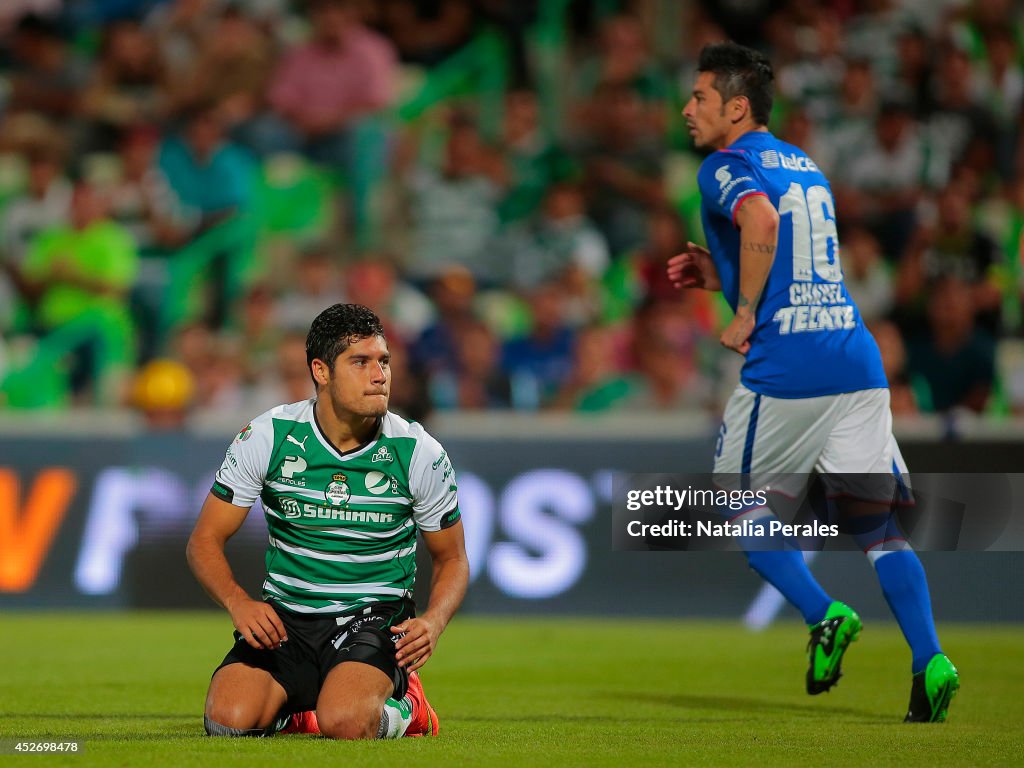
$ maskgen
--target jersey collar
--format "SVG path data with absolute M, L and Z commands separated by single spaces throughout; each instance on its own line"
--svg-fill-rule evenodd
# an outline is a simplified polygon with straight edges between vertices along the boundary
M 327 451 L 340 461 L 346 461 L 360 456 L 376 443 L 383 431 L 383 424 L 387 414 L 379 418 L 377 427 L 371 439 L 357 447 L 347 451 L 340 450 L 324 433 L 320 427 L 316 413 L 316 401 L 315 397 L 312 401 L 312 417 L 311 422 L 312 430 L 317 439 Z
M 743 134 L 731 143 L 725 150 L 743 149 L 748 146 L 755 145 L 759 142 L 773 135 L 768 131 L 752 131 Z

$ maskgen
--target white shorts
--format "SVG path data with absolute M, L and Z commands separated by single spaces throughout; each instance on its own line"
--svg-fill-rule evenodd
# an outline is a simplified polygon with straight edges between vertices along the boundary
M 889 496 L 888 490 L 879 491 L 879 480 L 895 490 L 899 483 L 909 495 L 908 471 L 893 434 L 889 389 L 873 389 L 813 398 L 783 399 L 758 394 L 739 384 L 728 402 L 719 435 L 714 464 L 715 482 L 723 487 L 732 487 L 736 482 L 735 477 L 745 477 L 748 488 L 757 489 L 775 482 L 775 490 L 796 497 L 811 470 L 823 475 L 832 493 L 882 501 L 878 496 Z

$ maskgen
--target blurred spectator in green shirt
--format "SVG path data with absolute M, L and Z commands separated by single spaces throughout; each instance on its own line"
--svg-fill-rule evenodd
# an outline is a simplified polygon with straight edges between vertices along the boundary
M 136 247 L 128 232 L 107 218 L 107 203 L 90 184 L 79 182 L 73 193 L 69 224 L 44 231 L 33 242 L 21 271 L 19 282 L 26 297 L 33 306 L 33 322 L 37 331 L 54 339 L 64 339 L 73 353 L 71 382 L 73 390 L 78 393 L 132 364 L 135 358 L 132 320 L 124 301 L 139 269 Z M 105 390 L 97 393 L 101 399 L 115 394 Z
M 137 257 L 135 245 L 128 232 L 108 219 L 106 202 L 90 184 L 81 182 L 75 188 L 72 199 L 70 223 L 40 233 L 30 248 L 23 270 L 25 279 L 38 290 L 36 317 L 41 328 L 52 328 L 73 319 L 87 310 L 97 308 L 112 312 L 124 312 L 122 302 L 137 272 Z

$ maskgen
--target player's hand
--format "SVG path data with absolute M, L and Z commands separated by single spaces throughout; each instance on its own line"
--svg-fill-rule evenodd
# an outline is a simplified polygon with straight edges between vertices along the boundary
M 692 242 L 688 242 L 685 250 L 669 259 L 667 266 L 667 274 L 669 279 L 676 288 L 697 288 L 715 291 L 721 290 L 721 285 L 719 277 L 709 251 L 705 248 Z
M 722 345 L 737 352 L 742 355 L 746 355 L 750 349 L 749 338 L 755 326 L 755 319 L 752 313 L 742 312 L 736 315 L 721 335 L 720 340 Z
M 391 628 L 391 632 L 395 634 L 406 633 L 396 643 L 397 652 L 396 656 L 399 666 L 405 668 L 410 672 L 415 671 L 424 665 L 432 654 L 442 630 L 426 617 L 419 617 L 407 620 Z
M 268 650 L 277 648 L 288 639 L 285 627 L 273 607 L 264 602 L 247 598 L 231 605 L 227 608 L 236 629 L 252 648 Z

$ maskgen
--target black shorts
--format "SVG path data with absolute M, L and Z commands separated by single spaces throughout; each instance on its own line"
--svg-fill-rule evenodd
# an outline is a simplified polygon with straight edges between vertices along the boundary
M 286 627 L 288 640 L 277 649 L 263 650 L 254 648 L 246 642 L 238 631 L 234 632 L 235 644 L 216 670 L 237 662 L 269 672 L 288 694 L 284 712 L 297 712 L 315 709 L 320 691 L 329 672 L 338 664 L 348 661 L 366 663 L 384 672 L 394 683 L 393 698 L 400 699 L 405 695 L 408 684 L 408 672 L 397 664 L 394 644 L 401 635 L 391 634 L 389 628 L 415 616 L 414 603 L 405 600 L 374 603 L 353 613 L 327 616 L 292 612 L 267 599 Z

